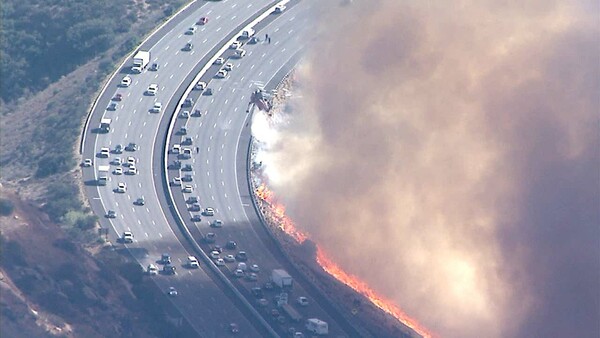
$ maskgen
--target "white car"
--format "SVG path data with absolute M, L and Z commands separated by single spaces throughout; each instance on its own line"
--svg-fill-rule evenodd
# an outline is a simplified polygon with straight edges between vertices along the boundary
M 307 306 L 309 305 L 309 301 L 308 301 L 307 297 L 298 297 L 297 301 L 299 305 L 303 306 Z
M 218 266 L 224 266 L 225 264 L 225 263 L 224 259 L 220 258 L 218 258 L 217 260 L 216 258 L 215 264 Z
M 189 267 L 194 269 L 199 268 L 199 263 L 196 257 L 192 256 L 188 256 L 188 265 Z
M 156 84 L 150 84 L 146 92 L 147 94 L 152 96 L 156 95 L 156 94 L 158 90 L 158 85 Z
M 151 107 L 151 112 L 156 113 L 160 113 L 162 109 L 162 103 L 160 102 L 156 102 L 152 108 Z
M 142 68 L 138 66 L 134 66 L 132 67 L 131 68 L 132 72 L 138 74 L 142 73 Z
M 203 90 L 207 87 L 207 83 L 202 81 L 201 81 L 197 82 L 197 83 L 194 88 L 197 90 Z
M 221 220 L 213 220 L 215 221 L 211 222 L 210 226 L 214 228 L 221 228 L 223 225 L 223 221 Z
M 147 274 L 150 275 L 157 275 L 158 273 L 158 268 L 153 264 L 149 264 L 147 268 Z
M 193 187 L 192 189 L 192 185 L 187 185 L 183 188 L 183 192 L 186 193 L 192 193 Z
M 220 69 L 216 75 L 217 78 L 225 78 L 227 75 L 227 71 L 225 69 L 221 69 L 221 71 Z
M 109 157 L 110 153 L 110 149 L 108 147 L 104 147 L 102 148 L 101 148 L 100 152 L 100 156 L 105 158 Z
M 181 177 L 174 177 L 173 180 L 173 186 L 181 186 L 181 181 L 182 183 Z
M 113 172 L 114 175 L 122 175 L 123 173 L 123 169 L 119 167 L 118 167 L 114 169 Z
M 127 191 L 127 187 L 125 183 L 121 182 L 119 182 L 116 191 L 119 193 L 125 193 Z
M 276 6 L 273 12 L 276 13 L 282 13 L 286 8 L 286 6 L 281 4 Z
M 125 76 L 121 81 L 120 85 L 124 87 L 128 87 L 131 85 L 131 81 L 132 83 L 131 77 L 127 76 Z
M 185 110 L 181 112 L 180 117 L 182 118 L 186 118 L 186 119 L 190 117 L 190 112 L 186 110 Z
M 128 170 L 126 174 L 129 175 L 134 175 L 138 174 L 138 172 L 137 168 L 133 165 L 131 165 Z
M 240 269 L 236 269 L 234 272 L 234 276 L 238 278 L 240 278 L 244 276 L 244 271 L 243 271 Z
M 112 164 L 118 166 L 122 165 L 122 158 L 118 157 L 116 157 L 116 159 L 115 157 L 111 163 Z
M 230 255 L 227 255 L 223 258 L 225 262 L 229 263 L 234 262 L 235 262 L 235 258 L 232 254 L 228 254 Z
M 231 49 L 237 49 L 241 47 L 242 45 L 242 43 L 238 41 L 234 41 L 229 47 Z
M 197 29 L 195 26 L 193 26 L 189 28 L 188 29 L 185 33 L 187 35 L 194 35 Z
M 169 287 L 168 292 L 167 290 L 168 295 L 174 297 L 178 295 L 178 294 L 177 290 L 173 287 Z
M 212 259 L 216 259 L 220 258 L 220 254 L 219 251 L 214 250 L 212 251 L 211 251 L 209 255 Z
M 246 51 L 242 49 L 239 49 L 235 51 L 235 58 L 242 58 L 246 55 Z
M 222 65 L 225 61 L 226 60 L 222 57 L 217 58 L 214 62 L 214 65 Z
M 233 70 L 234 65 L 231 63 L 226 63 L 223 68 L 224 70 L 229 71 Z
M 93 160 L 88 158 L 89 159 L 85 159 L 82 165 L 84 166 L 82 167 L 91 167 L 93 164 Z
M 205 216 L 214 216 L 215 211 L 214 210 L 212 207 L 208 207 L 206 208 L 205 208 L 204 212 L 203 212 Z
M 136 162 L 137 162 L 135 157 L 131 156 L 130 155 L 127 159 L 127 165 L 128 167 L 135 166 Z
M 133 243 L 133 237 L 134 239 L 132 232 L 128 231 L 124 231 L 122 237 L 122 241 L 125 243 Z
M 253 264 L 250 266 L 250 270 L 253 272 L 260 272 L 260 269 L 258 265 L 257 264 Z

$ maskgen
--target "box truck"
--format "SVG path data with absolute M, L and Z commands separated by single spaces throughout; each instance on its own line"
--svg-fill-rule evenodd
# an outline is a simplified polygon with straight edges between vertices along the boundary
M 292 287 L 293 283 L 293 280 L 291 276 L 285 270 L 281 269 L 273 269 L 271 278 L 273 283 L 281 288 L 288 287 Z
M 141 50 L 134 55 L 133 60 L 133 64 L 132 71 L 135 73 L 141 73 L 143 69 L 145 69 L 149 63 L 150 61 L 150 56 L 151 56 L 149 51 L 145 51 Z

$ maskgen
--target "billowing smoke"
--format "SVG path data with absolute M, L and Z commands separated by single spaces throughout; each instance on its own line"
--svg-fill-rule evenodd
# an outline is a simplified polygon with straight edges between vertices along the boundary
M 330 4 L 328 20 L 317 29 L 319 35 L 298 75 L 303 97 L 292 101 L 292 119 L 264 159 L 272 190 L 285 200 L 290 216 L 346 270 L 359 276 L 431 330 L 445 337 L 597 337 L 600 333 L 600 229 L 599 132 L 600 80 L 598 2 L 518 1 L 365 1 L 338 8 Z

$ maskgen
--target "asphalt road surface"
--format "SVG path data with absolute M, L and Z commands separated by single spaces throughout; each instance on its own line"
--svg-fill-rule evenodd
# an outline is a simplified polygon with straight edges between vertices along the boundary
M 187 270 L 183 266 L 188 253 L 168 223 L 168 219 L 158 203 L 158 195 L 163 193 L 155 190 L 153 180 L 160 177 L 160 169 L 152 166 L 153 151 L 159 123 L 164 112 L 156 114 L 148 112 L 155 102 L 162 102 L 164 111 L 185 79 L 185 76 L 207 53 L 220 44 L 226 35 L 257 14 L 272 1 L 260 0 L 251 2 L 229 0 L 221 2 L 203 2 L 187 10 L 149 41 L 153 45 L 144 47 L 152 52 L 151 63 L 157 62 L 160 66 L 157 72 L 145 71 L 141 74 L 131 74 L 132 84 L 127 88 L 117 87 L 123 76 L 128 75 L 130 63 L 126 65 L 111 83 L 93 113 L 83 148 L 84 158 L 94 158 L 93 168 L 83 168 L 85 181 L 93 180 L 100 165 L 108 165 L 116 156 L 125 160 L 129 156 L 134 156 L 139 173 L 135 175 L 109 175 L 110 180 L 104 188 L 88 184 L 87 191 L 94 211 L 101 216 L 108 210 L 116 210 L 117 218 L 102 220 L 105 226 L 108 221 L 115 232 L 132 231 L 135 236 L 135 242 L 126 246 L 143 267 L 155 262 L 163 252 L 170 253 L 178 272 L 176 276 L 152 276 L 161 289 L 166 290 L 173 285 L 180 295 L 171 299 L 201 336 L 219 337 L 224 335 L 230 322 L 235 322 L 250 336 L 260 336 L 236 305 L 211 279 L 202 269 Z M 127 145 L 130 141 L 137 143 L 141 148 L 133 153 L 125 151 L 121 154 L 110 154 L 109 158 L 98 158 L 96 154 L 102 146 L 113 149 L 118 144 Z M 112 118 L 112 129 L 107 135 L 89 132 L 98 127 L 101 116 Z M 209 23 L 199 27 L 194 35 L 183 34 L 202 16 L 209 16 Z M 118 93 L 122 95 L 115 111 L 105 110 L 111 98 Z M 151 83 L 158 83 L 159 89 L 155 96 L 144 95 L 144 92 Z M 122 194 L 113 192 L 119 182 L 127 183 L 127 192 Z M 189 40 L 194 44 L 194 49 L 188 53 L 180 50 Z M 145 206 L 137 206 L 132 203 L 142 195 L 145 200 Z M 110 171 L 118 167 L 110 165 Z

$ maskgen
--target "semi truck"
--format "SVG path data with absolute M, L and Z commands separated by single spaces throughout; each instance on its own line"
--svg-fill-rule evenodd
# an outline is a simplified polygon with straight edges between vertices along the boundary
M 143 69 L 145 69 L 149 63 L 150 61 L 150 57 L 151 55 L 149 51 L 145 51 L 141 50 L 134 55 L 133 60 L 133 64 L 132 71 L 135 73 L 141 73 Z
M 273 269 L 271 278 L 273 283 L 281 288 L 290 287 L 294 286 L 293 285 L 293 280 L 291 276 L 285 270 L 281 269 Z
M 319 319 L 315 318 L 311 318 L 306 321 L 306 329 L 314 334 L 320 335 L 324 335 L 328 334 L 328 323 Z

